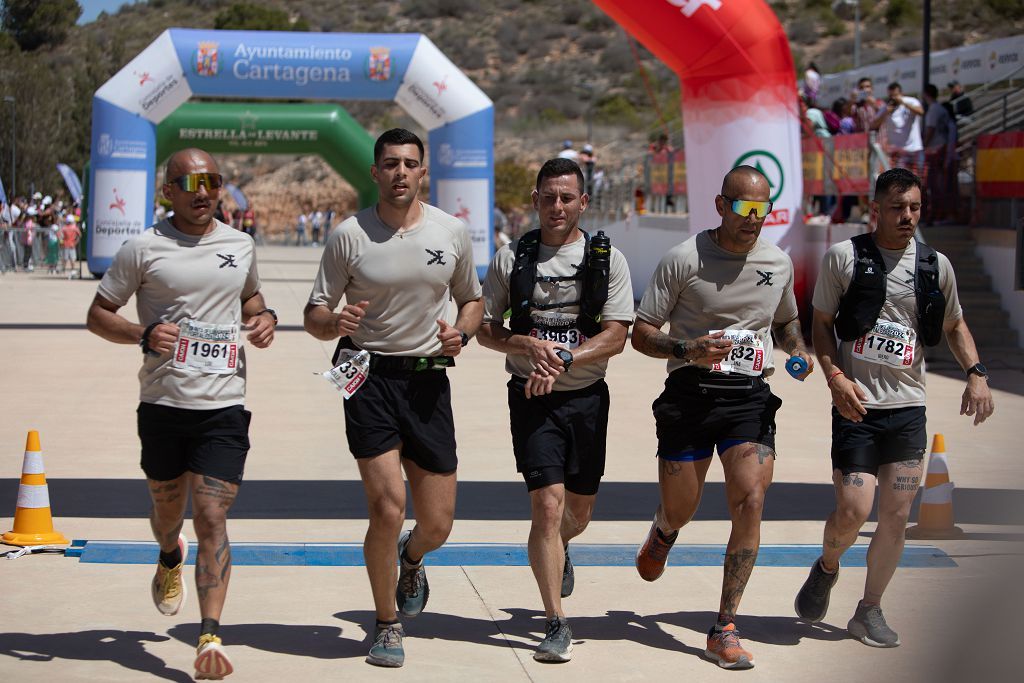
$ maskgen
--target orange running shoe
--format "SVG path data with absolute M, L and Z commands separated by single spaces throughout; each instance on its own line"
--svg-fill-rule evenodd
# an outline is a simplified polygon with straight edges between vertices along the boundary
M 635 559 L 635 565 L 640 576 L 647 581 L 655 581 L 662 575 L 666 567 L 668 554 L 678 536 L 678 530 L 674 532 L 667 539 L 662 535 L 657 525 L 657 518 L 655 518 L 645 542 L 639 547 Z
M 704 653 L 707 658 L 718 663 L 719 667 L 727 669 L 749 669 L 754 667 L 753 654 L 742 648 L 739 639 L 739 633 L 734 624 L 729 624 L 719 631 L 715 626 L 708 633 L 707 648 Z

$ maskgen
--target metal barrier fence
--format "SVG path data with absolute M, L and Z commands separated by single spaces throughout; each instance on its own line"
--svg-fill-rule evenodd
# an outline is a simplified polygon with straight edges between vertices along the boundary
M 56 273 L 66 273 L 57 231 L 47 227 L 25 228 L 0 227 L 0 272 L 20 270 L 31 270 L 46 269 Z M 74 271 L 79 272 L 82 259 L 82 250 L 84 240 L 80 240 L 76 252 Z M 31 239 L 26 237 L 31 232 Z

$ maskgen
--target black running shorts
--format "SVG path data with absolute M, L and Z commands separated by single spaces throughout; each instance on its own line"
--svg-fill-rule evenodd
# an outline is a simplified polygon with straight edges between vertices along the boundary
M 238 484 L 242 479 L 245 462 L 250 445 L 248 433 L 252 414 L 239 405 L 207 410 L 186 409 L 142 402 L 137 408 L 138 432 L 142 445 L 141 466 L 148 479 L 159 481 L 175 480 L 187 471 Z
M 880 465 L 924 458 L 927 442 L 925 406 L 890 409 L 878 409 L 868 408 L 862 422 L 856 423 L 842 417 L 834 407 L 832 413 L 832 449 L 831 453 L 833 468 L 847 475 L 856 472 L 877 475 Z
M 717 445 L 719 456 L 730 447 L 742 443 L 757 443 L 775 449 L 775 414 L 783 402 L 770 391 L 768 383 L 761 377 L 715 373 L 697 368 L 683 368 L 673 371 L 666 380 L 664 392 L 652 403 L 658 440 L 658 458 L 681 461 L 702 460 L 711 457 Z
M 346 436 L 351 453 L 358 459 L 376 456 L 401 446 L 401 456 L 409 459 L 424 470 L 444 474 L 457 470 L 456 443 L 449 382 L 445 371 L 440 368 L 418 371 L 371 371 L 366 381 L 356 394 L 344 402 Z
M 531 491 L 554 484 L 564 483 L 566 490 L 579 495 L 593 495 L 597 493 L 605 465 L 607 426 L 610 402 L 607 384 L 602 380 L 579 390 L 556 392 L 527 399 L 524 392 L 525 380 L 514 375 L 507 384 L 512 439 L 517 468 Z

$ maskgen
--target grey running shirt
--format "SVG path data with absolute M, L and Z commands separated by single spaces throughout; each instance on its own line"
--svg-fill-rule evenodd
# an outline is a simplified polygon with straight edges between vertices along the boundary
M 216 220 L 213 231 L 198 237 L 182 233 L 165 220 L 122 245 L 98 287 L 99 296 L 122 307 L 135 295 L 138 320 L 144 327 L 156 321 L 177 324 L 186 319 L 210 323 L 239 325 L 239 343 L 244 342 L 245 332 L 241 328 L 241 303 L 259 292 L 260 283 L 252 238 Z M 230 374 L 214 374 L 188 368 L 174 368 L 170 355 L 157 358 L 146 355 L 139 376 L 142 402 L 189 409 L 213 409 L 240 404 L 244 401 L 246 368 L 244 346 L 240 346 L 237 372 Z
M 926 401 L 923 347 L 919 340 L 915 342 L 912 366 L 901 369 L 853 357 L 854 342 L 839 342 L 839 356 L 837 366 L 864 391 L 868 399 L 863 402 L 865 407 L 886 408 L 924 406 Z M 886 299 L 878 320 L 898 323 L 919 332 L 914 279 L 916 254 L 916 241 L 912 241 L 906 250 L 892 250 L 879 247 L 888 273 Z M 852 241 L 846 240 L 832 246 L 825 254 L 813 295 L 813 308 L 832 316 L 838 312 L 839 302 L 853 277 L 855 256 Z M 962 317 L 954 275 L 947 256 L 938 253 L 939 285 L 946 299 L 945 322 L 952 322 Z
M 369 301 L 366 314 L 352 339 L 356 346 L 379 354 L 429 357 L 440 355 L 438 318 L 454 325 L 457 312 L 448 304 L 451 298 L 458 307 L 481 296 L 481 289 L 474 265 L 470 236 L 463 221 L 422 202 L 423 215 L 419 225 L 400 233 L 387 226 L 377 216 L 376 207 L 369 207 L 341 223 L 328 238 L 309 300 L 311 305 L 323 305 L 333 311 L 344 294 L 348 304 Z
M 775 245 L 759 240 L 748 254 L 734 254 L 718 246 L 706 230 L 669 251 L 656 269 L 637 311 L 637 317 L 660 329 L 665 323 L 669 323 L 668 335 L 674 339 L 692 340 L 719 329 L 753 330 L 760 333 L 764 341 L 765 358 L 763 373 L 767 377 L 774 372 L 771 325 L 787 323 L 797 318 L 798 312 L 793 289 L 793 268 L 791 258 Z M 666 369 L 670 372 L 687 365 L 682 359 L 669 358 Z
M 485 310 L 483 322 L 504 324 L 504 313 L 510 309 L 509 290 L 509 278 L 513 268 L 518 240 L 500 249 L 495 255 L 489 268 L 484 285 Z M 627 261 L 618 249 L 611 247 L 608 300 L 602 309 L 602 321 L 621 321 L 631 325 L 633 318 L 633 296 Z M 585 239 L 581 234 L 578 240 L 560 247 L 540 245 L 537 266 L 537 276 L 568 276 L 576 273 L 576 266 L 583 262 Z M 559 375 L 553 387 L 555 391 L 577 390 L 590 385 L 605 376 L 608 360 L 597 363 L 570 367 L 570 372 Z M 581 280 L 548 283 L 542 282 L 535 285 L 532 301 L 537 304 L 579 301 Z M 528 356 L 509 353 L 506 357 L 506 371 L 525 379 L 532 372 L 532 365 Z M 568 328 L 575 328 L 575 319 L 579 312 L 579 305 L 551 309 L 553 313 L 569 317 Z M 577 345 L 574 340 L 565 342 L 566 348 Z M 536 322 L 542 313 L 535 312 L 534 317 Z

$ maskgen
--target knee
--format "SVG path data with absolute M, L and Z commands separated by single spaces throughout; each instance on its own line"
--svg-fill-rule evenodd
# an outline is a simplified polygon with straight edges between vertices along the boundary
M 867 520 L 870 514 L 870 507 L 847 504 L 839 504 L 834 514 L 834 518 L 837 525 L 843 529 L 859 529 Z
M 405 519 L 405 515 L 404 504 L 393 498 L 387 497 L 383 497 L 370 503 L 368 511 L 371 525 L 395 530 L 395 534 L 400 529 Z
M 197 507 L 193 512 L 193 523 L 198 537 L 209 538 L 222 535 L 226 535 L 226 511 L 216 506 Z
M 534 496 L 532 503 L 532 523 L 534 527 L 548 533 L 557 533 L 560 529 L 563 512 L 563 500 L 558 496 L 541 493 Z
M 438 547 L 446 541 L 451 532 L 453 525 L 453 521 L 450 517 L 446 519 L 417 520 L 415 534 L 417 538 L 417 542 L 422 541 L 431 546 Z
M 562 525 L 566 527 L 573 533 L 578 535 L 584 531 L 590 522 L 592 510 L 588 507 L 584 509 L 573 510 L 568 504 L 564 509 Z
M 887 527 L 901 532 L 908 525 L 910 510 L 910 506 L 893 509 L 885 509 L 879 511 L 878 522 L 879 527 Z
M 766 489 L 762 487 L 752 487 L 741 492 L 739 496 L 734 500 L 732 505 L 734 516 L 740 518 L 757 518 L 759 521 L 762 515 Z
M 662 521 L 666 527 L 672 530 L 680 529 L 688 523 L 692 518 L 696 510 L 696 503 L 692 504 L 688 502 L 683 504 L 662 505 Z

